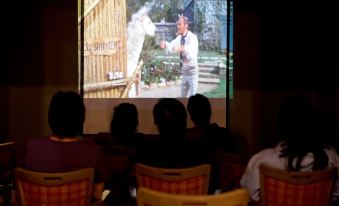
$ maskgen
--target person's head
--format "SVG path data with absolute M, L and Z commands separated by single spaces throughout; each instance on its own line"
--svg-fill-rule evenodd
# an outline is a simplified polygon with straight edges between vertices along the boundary
M 85 108 L 83 100 L 79 94 L 75 92 L 71 91 L 64 92 L 60 91 L 55 93 L 51 100 L 49 107 L 48 122 L 53 134 L 59 137 L 75 137 L 82 134 L 83 124 L 85 120 Z
M 201 94 L 196 94 L 192 96 L 188 99 L 187 109 L 191 119 L 196 126 L 199 126 L 206 125 L 210 124 L 211 110 L 211 105 L 208 98 L 204 96 Z
M 121 103 L 113 109 L 113 114 L 110 125 L 110 130 L 112 135 L 130 134 L 136 132 L 137 127 L 139 123 L 138 118 L 138 112 L 136 107 L 134 104 L 126 103 Z
M 316 118 L 315 114 L 312 110 L 310 103 L 304 98 L 300 96 L 293 96 L 285 98 L 281 103 L 280 108 L 278 115 L 278 125 L 279 133 L 283 139 L 290 142 L 303 144 L 305 140 L 307 141 L 311 141 L 310 135 L 314 134 L 313 130 L 316 129 Z
M 318 136 L 317 117 L 316 113 L 312 108 L 309 102 L 304 98 L 300 96 L 295 96 L 291 97 L 288 97 L 282 101 L 279 112 L 278 117 L 279 125 L 279 132 L 282 137 L 284 141 L 284 148 L 281 152 L 281 157 L 287 157 L 288 169 L 298 171 L 301 169 L 301 165 L 302 161 L 306 154 L 312 153 L 314 158 L 313 166 L 313 170 L 317 170 L 322 169 L 326 167 L 328 163 L 328 159 L 323 149 L 324 146 L 321 137 Z
M 187 117 L 186 110 L 184 106 L 179 100 L 172 98 L 164 98 L 159 100 L 157 104 L 154 106 L 153 111 L 154 122 L 157 126 L 160 136 L 174 138 L 182 138 L 186 130 L 187 121 Z
M 182 15 L 180 15 L 178 21 L 176 22 L 177 24 L 177 28 L 178 34 L 183 35 L 187 32 L 188 28 L 188 18 Z

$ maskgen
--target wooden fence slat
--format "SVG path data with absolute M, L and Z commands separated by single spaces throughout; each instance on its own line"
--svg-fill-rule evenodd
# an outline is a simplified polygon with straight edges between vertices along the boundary
M 126 42 L 126 0 L 84 0 L 84 14 L 79 17 L 83 18 L 84 28 L 84 43 L 86 44 L 84 54 L 84 87 L 85 97 L 93 98 L 102 97 L 119 97 L 124 90 L 127 84 L 125 79 L 119 79 L 120 83 L 116 84 L 117 80 L 111 81 L 107 81 L 107 72 L 126 72 L 127 65 Z

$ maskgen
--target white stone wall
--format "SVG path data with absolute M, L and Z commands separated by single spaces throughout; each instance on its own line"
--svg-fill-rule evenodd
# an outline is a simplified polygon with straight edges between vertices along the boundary
M 194 21 L 195 26 L 195 30 L 198 37 L 201 49 L 205 49 L 207 50 L 211 49 L 218 50 L 220 47 L 220 23 L 219 19 L 221 15 L 226 15 L 227 9 L 227 4 L 226 0 L 196 0 L 195 3 L 194 9 L 195 23 Z M 202 21 L 201 26 L 201 31 L 197 32 L 199 17 Z
M 162 40 L 172 41 L 176 36 L 177 29 L 176 27 L 176 23 L 164 22 L 157 22 L 155 23 L 154 23 L 157 29 L 156 28 L 155 38 L 155 42 L 158 46 L 161 41 Z

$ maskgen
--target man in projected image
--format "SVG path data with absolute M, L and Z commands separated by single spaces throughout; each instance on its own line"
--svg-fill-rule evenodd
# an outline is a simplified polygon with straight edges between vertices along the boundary
M 181 61 L 182 61 L 181 66 L 182 77 L 181 86 L 181 97 L 189 97 L 197 93 L 198 83 L 198 64 L 197 60 L 198 52 L 198 39 L 195 34 L 188 30 L 188 18 L 180 14 L 177 23 L 177 35 L 178 35 L 175 39 L 170 42 L 165 41 L 161 41 L 160 46 L 161 48 L 166 50 L 166 53 L 179 53 Z

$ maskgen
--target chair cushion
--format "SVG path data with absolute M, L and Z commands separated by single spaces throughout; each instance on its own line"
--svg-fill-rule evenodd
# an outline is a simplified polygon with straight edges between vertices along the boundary
M 282 206 L 311 206 L 309 205 L 316 206 L 323 206 L 328 204 L 327 199 L 321 197 L 331 192 L 331 180 L 314 183 L 308 184 L 295 184 L 279 181 L 273 178 L 266 177 L 264 181 L 265 186 L 267 191 L 266 194 L 267 205 Z
M 76 206 L 85 205 L 87 200 L 86 193 L 88 185 L 88 180 L 83 180 L 69 184 L 60 186 L 59 185 L 55 186 L 45 186 L 25 181 L 22 181 L 22 184 L 27 205 L 35 205 L 33 206 L 42 205 L 47 205 L 51 206 L 58 205 L 65 205 L 65 206 L 69 205 Z
M 159 191 L 168 193 L 183 194 L 202 194 L 204 193 L 203 188 L 206 183 L 204 183 L 205 179 L 205 177 L 203 176 L 199 176 L 179 181 L 170 181 L 162 180 L 154 178 L 147 176 L 142 176 L 141 179 L 142 177 L 143 186 L 151 189 Z

